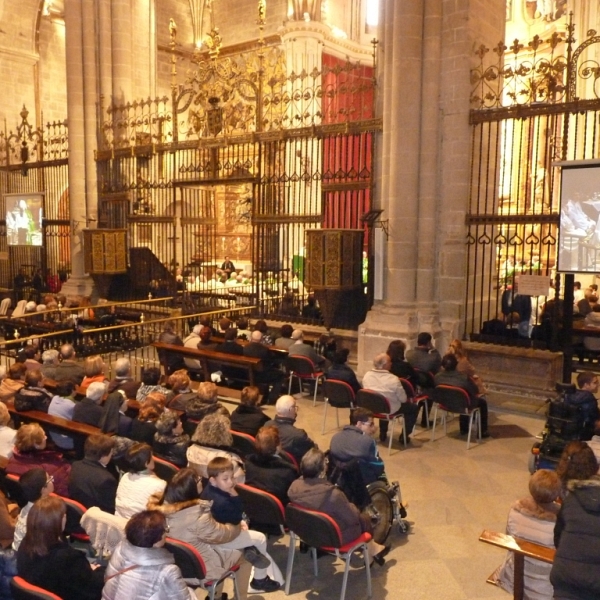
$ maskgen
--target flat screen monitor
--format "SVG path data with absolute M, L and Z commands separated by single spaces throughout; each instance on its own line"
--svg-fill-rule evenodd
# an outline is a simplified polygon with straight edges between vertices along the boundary
M 42 246 L 43 240 L 42 230 L 43 210 L 43 194 L 35 194 L 5 194 L 7 242 L 9 246 Z

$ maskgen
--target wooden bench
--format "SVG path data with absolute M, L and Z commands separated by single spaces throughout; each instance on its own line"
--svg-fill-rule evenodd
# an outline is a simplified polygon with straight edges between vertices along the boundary
M 167 373 L 164 361 L 165 353 L 169 352 L 180 356 L 194 359 L 199 361 L 201 366 L 203 376 L 206 381 L 211 381 L 211 372 L 216 369 L 211 369 L 211 364 L 243 370 L 247 377 L 246 381 L 251 385 L 255 385 L 255 374 L 264 370 L 264 362 L 258 358 L 230 354 L 209 350 L 189 348 L 181 346 L 156 342 L 151 345 L 157 349 L 161 363 L 165 369 L 165 374 Z
M 501 533 L 487 530 L 484 530 L 479 537 L 479 541 L 493 545 L 514 553 L 514 579 L 513 598 L 516 600 L 523 600 L 524 596 L 524 563 L 525 557 L 532 558 L 546 563 L 553 564 L 555 553 L 555 549 L 540 545 L 526 540 Z M 494 583 L 489 578 L 487 582 Z
M 21 423 L 36 422 L 43 427 L 45 431 L 52 430 L 57 430 L 61 433 L 67 435 L 73 439 L 77 455 L 83 458 L 83 445 L 88 436 L 95 434 L 103 433 L 99 428 L 83 423 L 73 421 L 59 417 L 50 415 L 44 412 L 35 410 L 25 411 L 20 411 L 15 408 L 13 399 L 7 403 L 8 411 L 15 420 L 15 425 L 18 427 Z

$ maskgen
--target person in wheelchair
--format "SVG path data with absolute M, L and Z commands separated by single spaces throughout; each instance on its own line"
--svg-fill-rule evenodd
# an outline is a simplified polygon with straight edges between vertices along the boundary
M 599 387 L 599 381 L 597 375 L 592 372 L 585 371 L 578 374 L 577 379 L 577 385 L 579 389 L 572 393 L 565 394 L 565 405 L 578 409 L 578 423 L 581 434 L 580 439 L 585 441 L 591 439 L 594 433 L 595 422 L 600 418 L 600 413 L 595 395 L 598 391 Z
M 360 470 L 364 484 L 367 485 L 381 478 L 384 474 L 385 466 L 379 455 L 376 443 L 372 436 L 375 430 L 375 425 L 372 411 L 361 406 L 350 411 L 350 423 L 332 437 L 330 448 L 330 460 L 339 463 L 348 463 L 355 460 Z
M 335 434 L 331 440 L 327 476 L 328 480 L 339 487 L 351 502 L 368 515 L 377 526 L 373 538 L 381 542 L 387 535 L 392 520 L 397 518 L 400 526 L 404 531 L 401 519 L 406 517 L 406 510 L 402 503 L 399 482 L 389 482 L 385 474 L 385 465 L 379 455 L 376 443 L 372 436 L 375 430 L 374 415 L 369 409 L 359 407 L 351 410 L 350 417 L 350 425 L 345 426 L 342 431 Z M 386 515 L 381 515 L 382 501 Z M 396 510 L 391 506 L 396 503 Z M 382 519 L 387 523 L 381 523 Z

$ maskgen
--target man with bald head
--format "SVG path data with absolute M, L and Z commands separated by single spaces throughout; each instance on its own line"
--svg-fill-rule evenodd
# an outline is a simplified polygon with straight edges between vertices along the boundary
M 274 426 L 278 428 L 282 448 L 293 456 L 299 465 L 302 458 L 307 451 L 316 446 L 315 442 L 310 439 L 305 430 L 295 427 L 295 422 L 298 415 L 298 408 L 296 400 L 292 395 L 283 395 L 276 401 L 276 415 L 274 419 L 267 422 L 264 426 Z
M 267 404 L 274 404 L 276 400 L 281 392 L 281 383 L 284 377 L 284 373 L 278 368 L 267 346 L 262 343 L 263 335 L 261 331 L 256 330 L 251 333 L 250 343 L 243 347 L 243 355 L 249 357 L 258 358 L 263 361 L 263 369 L 255 373 L 255 380 L 263 395 L 267 400 Z
M 60 349 L 60 356 L 61 362 L 55 367 L 55 381 L 73 380 L 79 386 L 85 376 L 83 366 L 75 361 L 75 350 L 71 344 L 64 344 Z
M 380 393 L 386 397 L 390 405 L 390 415 L 401 413 L 404 417 L 404 424 L 406 428 L 406 438 L 408 442 L 416 421 L 419 409 L 418 405 L 408 402 L 406 394 L 399 378 L 390 372 L 391 362 L 390 357 L 385 353 L 381 353 L 376 356 L 373 361 L 373 369 L 364 374 L 362 383 L 363 388 L 372 390 Z M 380 441 L 386 442 L 389 422 L 380 419 L 379 424 L 379 431 Z M 402 432 L 399 440 L 403 439 Z
M 304 342 L 304 335 L 302 330 L 297 329 L 292 332 L 292 343 L 288 349 L 289 356 L 303 356 L 309 358 L 316 367 L 322 367 L 325 365 L 326 359 L 315 351 L 314 347 Z

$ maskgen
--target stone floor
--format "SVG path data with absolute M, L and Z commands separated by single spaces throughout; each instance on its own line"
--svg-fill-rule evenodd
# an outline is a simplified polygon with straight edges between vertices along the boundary
M 524 399 L 496 398 L 490 398 L 490 430 L 492 437 L 466 451 L 466 439 L 458 437 L 458 420 L 449 421 L 447 437 L 436 427 L 436 441 L 431 442 L 431 432 L 417 429 L 408 448 L 403 450 L 396 438 L 390 457 L 382 446 L 388 477 L 400 481 L 404 500 L 409 502 L 408 516 L 412 528 L 407 536 L 394 529 L 389 538 L 392 548 L 383 567 L 372 566 L 373 598 L 444 600 L 511 598 L 505 591 L 486 583 L 486 577 L 503 561 L 503 551 L 478 542 L 478 536 L 484 528 L 503 531 L 509 507 L 514 500 L 527 494 L 529 453 L 536 434 L 542 430 L 543 419 Z M 290 599 L 331 600 L 339 598 L 343 572 L 342 562 L 328 556 L 319 559 L 319 576 L 313 577 L 310 556 L 296 552 Z M 306 429 L 321 448 L 326 449 L 335 430 L 335 412 L 329 409 L 326 435 L 321 435 L 324 405 L 320 400 L 312 407 L 312 398 L 306 396 L 298 400 L 300 407 L 298 426 Z M 351 569 L 346 599 L 363 600 L 367 597 L 364 568 Z M 289 537 L 269 541 L 270 551 L 284 574 Z M 263 596 L 274 600 L 283 599 L 286 595 L 282 591 Z M 340 411 L 340 418 L 344 423 L 348 417 Z M 520 404 L 526 406 L 516 414 Z

